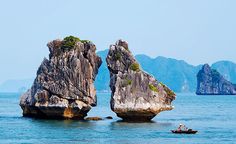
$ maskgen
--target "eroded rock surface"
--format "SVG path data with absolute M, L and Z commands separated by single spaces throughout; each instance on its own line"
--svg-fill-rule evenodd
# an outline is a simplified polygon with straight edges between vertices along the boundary
M 201 95 L 236 95 L 236 85 L 233 84 L 225 79 L 224 78 L 219 72 L 214 69 L 210 69 L 212 68 L 207 64 L 206 63 L 198 73 L 197 76 L 197 87 L 196 94 Z
M 83 119 L 92 106 L 96 106 L 96 91 L 94 87 L 94 81 L 96 76 L 98 72 L 98 69 L 102 63 L 101 58 L 96 55 L 96 46 L 92 42 L 88 41 L 81 40 L 73 36 L 69 36 L 62 40 L 56 40 L 52 41 L 47 44 L 50 52 L 49 56 L 49 60 L 45 58 L 42 63 L 38 69 L 36 78 L 30 90 L 21 96 L 20 105 L 23 110 L 23 115 L 27 116 L 49 118 L 74 118 Z
M 111 104 L 111 109 L 116 113 L 119 118 L 120 116 L 123 120 L 134 121 L 148 121 L 150 120 L 162 111 L 174 109 L 171 103 L 175 98 L 175 93 L 171 90 L 165 85 L 158 81 L 152 76 L 141 70 L 139 64 L 129 50 L 127 42 L 122 40 L 118 40 L 115 45 L 111 45 L 109 51 L 108 55 L 106 59 L 108 68 L 110 72 L 110 87 L 112 92 L 110 104 Z

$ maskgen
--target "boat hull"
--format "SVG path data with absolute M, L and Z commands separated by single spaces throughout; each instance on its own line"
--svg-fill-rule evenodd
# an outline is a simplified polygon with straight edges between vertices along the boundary
M 192 131 L 181 131 L 175 130 L 171 130 L 172 133 L 179 134 L 195 134 L 199 131 L 190 130 Z

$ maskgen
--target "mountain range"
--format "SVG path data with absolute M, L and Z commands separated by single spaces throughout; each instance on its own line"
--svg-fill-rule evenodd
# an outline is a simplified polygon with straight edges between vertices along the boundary
M 182 60 L 178 60 L 170 58 L 159 56 L 155 58 L 152 58 L 146 55 L 140 54 L 142 55 L 136 55 L 135 57 L 140 64 L 143 70 L 151 74 L 158 80 L 169 86 L 173 91 L 178 92 L 195 92 L 197 85 L 197 80 L 196 76 L 198 72 L 202 66 L 201 64 L 196 66 L 189 64 Z M 99 67 L 99 72 L 96 78 L 95 85 L 97 91 L 110 91 L 109 84 L 110 77 L 109 76 L 109 72 L 106 65 L 106 58 L 108 50 L 96 52 L 101 57 L 103 62 L 100 68 Z M 230 81 L 235 84 L 236 82 L 236 64 L 230 61 L 219 61 L 212 64 L 211 67 L 221 73 L 224 77 L 226 79 Z M 33 79 L 28 79 L 26 80 L 10 80 L 5 82 L 0 85 L 0 92 L 20 92 L 29 88 L 33 84 Z
M 159 56 L 155 58 L 152 58 L 146 55 L 140 54 L 142 55 L 136 55 L 135 58 L 137 59 L 141 66 L 143 70 L 151 74 L 158 80 L 169 86 L 173 91 L 178 92 L 191 92 L 191 93 L 196 91 L 197 83 L 197 75 L 198 71 L 202 68 L 202 64 L 196 66 L 189 64 L 186 62 L 182 60 L 178 60 L 170 58 Z M 109 50 L 103 50 L 105 51 L 100 51 L 99 50 L 98 55 L 102 58 L 103 62 L 99 70 L 99 72 L 95 82 L 96 89 L 99 91 L 109 91 L 109 82 L 110 78 L 109 76 L 109 72 L 106 65 L 106 59 L 105 61 L 108 51 Z M 226 79 L 232 82 L 232 83 L 236 83 L 236 64 L 230 61 L 219 61 L 212 64 L 212 68 L 215 69 L 223 75 L 225 79 Z

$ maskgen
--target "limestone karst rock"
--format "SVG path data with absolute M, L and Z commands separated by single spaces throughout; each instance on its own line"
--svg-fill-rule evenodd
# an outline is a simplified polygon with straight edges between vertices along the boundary
M 50 52 L 49 59 L 45 58 L 39 68 L 38 67 L 37 75 L 31 88 L 25 93 L 21 96 L 20 105 L 23 110 L 23 115 L 27 116 L 49 118 L 72 118 L 83 119 L 92 106 L 96 106 L 96 91 L 94 85 L 94 81 L 96 76 L 98 72 L 98 69 L 102 63 L 101 58 L 96 55 L 96 46 L 92 42 L 84 40 L 71 36 L 64 38 L 64 40 L 53 40 L 47 44 Z
M 197 76 L 197 87 L 196 94 L 201 95 L 236 95 L 236 85 L 233 84 L 225 79 L 224 78 L 219 72 L 214 69 L 210 69 L 212 68 L 207 64 L 206 63 L 198 73 Z
M 152 76 L 141 70 L 139 64 L 131 53 L 128 47 L 128 43 L 122 40 L 118 40 L 115 45 L 111 45 L 106 59 L 108 68 L 110 72 L 110 87 L 112 92 L 111 97 L 110 105 L 112 110 L 116 113 L 119 118 L 120 116 L 123 120 L 134 121 L 149 121 L 159 113 L 166 110 L 173 110 L 171 103 L 175 98 L 175 93 L 171 90 L 165 85 L 158 81 Z

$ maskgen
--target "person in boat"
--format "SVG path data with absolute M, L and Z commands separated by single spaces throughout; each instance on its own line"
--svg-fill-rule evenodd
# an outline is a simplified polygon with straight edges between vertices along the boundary
M 189 129 L 183 124 L 179 124 L 179 126 L 177 130 L 180 131 L 187 131 Z

